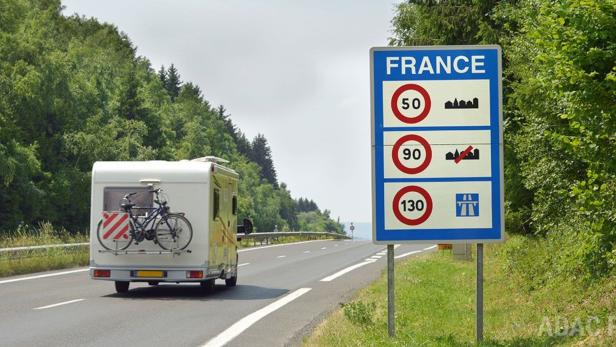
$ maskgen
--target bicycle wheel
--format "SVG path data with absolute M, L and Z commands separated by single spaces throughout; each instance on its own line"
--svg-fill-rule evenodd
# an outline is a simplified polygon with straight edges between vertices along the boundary
M 185 217 L 179 214 L 168 214 L 160 219 L 155 227 L 156 241 L 160 247 L 166 250 L 175 251 L 184 249 L 188 246 L 192 239 L 193 233 L 191 224 Z
M 107 250 L 114 251 L 121 251 L 127 249 L 131 244 L 133 240 L 132 234 L 126 227 L 116 228 L 119 230 L 111 230 L 103 225 L 103 220 L 98 222 L 97 231 L 97 236 L 98 240 L 102 247 Z M 127 225 L 128 228 L 132 228 L 132 222 Z

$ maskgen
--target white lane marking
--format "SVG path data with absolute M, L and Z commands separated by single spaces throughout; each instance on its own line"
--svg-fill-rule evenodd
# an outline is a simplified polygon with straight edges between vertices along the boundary
M 366 265 L 376 262 L 375 258 L 370 260 L 367 260 L 363 262 L 350 266 L 335 273 L 320 280 L 322 282 L 329 282 L 353 270 Z
M 36 308 L 32 308 L 35 310 L 41 310 L 55 307 L 63 305 L 65 305 L 82 301 L 86 300 L 81 298 L 79 299 L 78 299 L 62 302 L 45 306 L 38 307 Z
M 278 244 L 272 245 L 263 246 L 247 248 L 243 249 L 240 249 L 236 252 L 245 252 L 264 249 L 268 248 L 277 247 L 289 246 L 301 244 L 315 242 L 319 242 L 330 241 L 332 240 L 309 240 L 307 241 L 303 241 L 291 243 Z
M 395 244 L 394 247 L 394 249 L 396 249 L 402 245 L 398 244 Z
M 328 248 L 326 247 L 322 247 L 321 250 L 325 250 Z
M 209 341 L 202 346 L 205 347 L 216 347 L 223 346 L 228 343 L 255 323 L 266 316 L 303 295 L 311 290 L 311 288 L 301 288 L 284 297 L 246 316 L 238 321 Z
M 0 281 L 0 284 L 10 283 L 29 280 L 58 276 L 75 273 L 84 272 L 89 271 L 89 268 L 83 268 L 85 269 L 72 270 L 68 271 L 58 272 L 47 274 L 24 277 L 14 279 L 4 280 Z
M 379 255 L 383 256 L 387 253 L 383 251 L 384 252 L 379 252 L 375 254 Z
M 377 255 L 372 256 L 371 258 L 375 259 L 379 259 L 383 256 Z
M 305 251 L 302 253 L 311 253 L 311 251 Z
M 421 250 L 425 251 L 433 249 L 437 247 L 437 245 L 435 245 L 425 248 L 424 248 Z
M 281 255 L 277 256 L 277 258 L 284 258 L 287 256 L 285 255 Z
M 394 259 L 398 259 L 401 258 L 414 254 L 422 252 L 422 250 L 418 250 L 409 252 L 399 255 L 395 256 Z
M 242 263 L 237 265 L 239 266 L 237 267 L 240 267 L 245 266 L 251 264 L 249 263 Z

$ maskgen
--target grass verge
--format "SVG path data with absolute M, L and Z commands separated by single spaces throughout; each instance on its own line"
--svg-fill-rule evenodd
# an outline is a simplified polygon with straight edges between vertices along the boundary
M 387 338 L 386 308 L 386 274 L 374 283 L 360 291 L 352 301 L 344 304 L 314 330 L 312 335 L 305 339 L 304 346 L 474 346 L 475 262 L 454 262 L 449 253 L 437 253 L 407 260 L 396 264 L 396 338 Z M 510 275 L 504 246 L 491 245 L 485 247 L 484 318 L 485 341 L 480 346 L 616 346 L 616 283 L 613 276 L 588 285 L 576 280 L 559 279 L 539 286 L 529 286 Z
M 80 247 L 42 249 L 14 252 L 6 252 L 0 253 L 0 277 L 10 276 L 71 267 L 88 265 L 89 259 L 89 250 L 88 246 L 78 246 Z M 0 248 L 9 248 L 14 247 L 88 242 L 88 236 L 84 233 L 72 234 L 63 229 L 58 230 L 54 230 L 51 224 L 47 223 L 42 223 L 37 228 L 32 228 L 21 226 L 16 231 L 5 236 L 0 237 Z

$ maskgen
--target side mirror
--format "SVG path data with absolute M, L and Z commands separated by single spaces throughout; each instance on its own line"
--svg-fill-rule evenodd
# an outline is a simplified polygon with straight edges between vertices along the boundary
M 237 229 L 237 233 L 247 235 L 253 232 L 253 225 L 251 220 L 246 218 L 243 220 L 243 224 L 238 226 Z

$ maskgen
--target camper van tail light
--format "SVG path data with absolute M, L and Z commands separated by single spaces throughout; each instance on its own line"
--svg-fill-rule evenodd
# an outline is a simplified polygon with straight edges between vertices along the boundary
M 95 269 L 93 273 L 93 277 L 110 277 L 110 270 L 105 270 Z
M 192 279 L 199 279 L 203 278 L 203 271 L 187 271 L 186 274 L 187 278 Z

